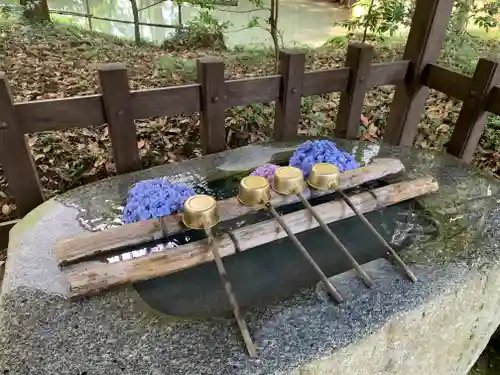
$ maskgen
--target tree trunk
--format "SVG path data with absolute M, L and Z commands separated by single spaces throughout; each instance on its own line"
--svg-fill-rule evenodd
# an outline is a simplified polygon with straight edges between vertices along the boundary
M 279 9 L 279 0 L 271 0 L 271 12 L 269 20 L 270 31 L 273 41 L 275 56 L 275 71 L 277 72 L 278 68 L 279 56 L 279 52 L 280 46 L 278 38 L 278 29 L 277 29 Z
M 464 34 L 467 28 L 468 23 L 469 19 L 469 15 L 472 7 L 474 4 L 474 0 L 463 0 L 458 3 L 457 8 L 457 13 L 455 17 L 454 31 L 460 34 Z
M 50 17 L 48 5 L 46 0 L 20 0 L 20 5 L 24 7 L 24 17 L 32 22 L 45 21 L 50 22 Z
M 130 0 L 131 5 L 133 14 L 134 22 L 134 30 L 135 40 L 136 44 L 140 44 L 141 42 L 140 28 L 139 21 L 139 13 L 137 5 L 136 0 Z

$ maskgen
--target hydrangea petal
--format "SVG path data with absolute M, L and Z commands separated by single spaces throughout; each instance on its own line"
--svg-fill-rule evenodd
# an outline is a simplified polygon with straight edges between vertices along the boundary
M 146 180 L 135 183 L 129 190 L 129 193 L 122 216 L 123 223 L 130 223 L 168 215 L 182 210 L 185 200 L 191 196 L 195 195 L 194 191 L 187 185 L 179 183 L 171 183 L 165 179 L 160 178 L 156 179 Z
M 276 170 L 281 167 L 279 165 L 271 164 L 265 164 L 255 169 L 250 175 L 253 176 L 260 176 L 265 178 L 270 182 L 272 182 L 272 180 L 276 171 Z
M 359 165 L 356 161 L 353 156 L 338 149 L 334 142 L 326 140 L 315 140 L 313 141 L 307 141 L 299 145 L 299 146 L 290 159 L 289 164 L 302 170 L 306 178 L 307 178 L 313 165 L 320 162 L 324 162 L 333 164 L 339 168 L 340 172 L 352 169 L 359 168 Z

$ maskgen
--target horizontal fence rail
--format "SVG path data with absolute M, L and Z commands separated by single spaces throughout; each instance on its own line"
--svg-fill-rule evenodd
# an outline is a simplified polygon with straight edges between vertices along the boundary
M 472 78 L 436 65 L 434 64 L 428 64 L 426 73 L 423 76 L 423 83 L 430 88 L 434 89 L 456 99 L 463 101 L 466 99 L 470 92 Z M 489 93 L 489 99 L 485 108 L 487 111 L 500 116 L 500 86 L 494 86 Z
M 467 161 L 471 160 L 484 128 L 486 111 L 500 115 L 499 65 L 492 60 L 480 59 L 473 77 L 468 77 L 436 65 L 440 42 L 432 43 L 428 40 L 439 30 L 428 26 L 450 10 L 450 0 L 418 0 L 414 16 L 420 23 L 412 28 L 403 61 L 372 64 L 373 47 L 366 44 L 349 44 L 345 67 L 316 71 L 305 71 L 305 55 L 301 52 L 286 50 L 280 52 L 279 75 L 233 80 L 224 80 L 224 62 L 217 58 L 207 57 L 197 60 L 198 83 L 143 90 L 130 90 L 126 68 L 120 64 L 105 64 L 98 69 L 101 94 L 68 98 L 14 103 L 6 76 L 0 72 L 0 163 L 17 206 L 17 215 L 22 217 L 44 200 L 32 156 L 25 139 L 25 134 L 88 127 L 107 124 L 112 145 L 114 162 L 118 173 L 127 173 L 141 168 L 134 120 L 176 115 L 200 113 L 200 138 L 204 154 L 225 150 L 224 110 L 228 108 L 259 103 L 276 102 L 274 131 L 275 139 L 286 139 L 297 134 L 300 117 L 301 97 L 341 92 L 336 125 L 335 136 L 345 138 L 357 138 L 366 91 L 371 88 L 384 85 L 397 85 L 384 139 L 390 143 L 402 145 L 412 143 L 429 88 L 435 89 L 464 102 L 458 120 L 447 148 L 448 152 Z M 0 226 L 0 247 L 6 243 L 6 236 L 12 223 Z M 440 19 L 440 29 L 444 21 Z
M 69 98 L 53 99 L 24 102 L 14 104 L 19 127 L 25 133 L 32 133 L 48 131 L 63 130 L 101 125 L 106 123 L 102 94 L 91 95 Z M 130 102 L 133 119 L 144 119 L 165 116 L 175 116 L 183 114 L 192 114 L 200 111 L 200 94 L 201 84 L 188 84 L 162 88 L 130 91 Z M 281 75 L 254 78 L 224 81 L 224 89 L 227 97 L 226 108 L 252 104 L 273 102 L 279 99 Z M 311 96 L 344 91 L 347 86 L 350 68 L 336 68 L 322 71 L 307 72 L 304 74 L 302 96 Z M 368 88 L 385 85 L 393 85 L 404 80 L 409 61 L 400 61 L 388 63 L 373 64 L 368 81 Z

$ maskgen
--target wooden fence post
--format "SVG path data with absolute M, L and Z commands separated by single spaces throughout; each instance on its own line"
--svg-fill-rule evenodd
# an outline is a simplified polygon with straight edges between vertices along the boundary
M 467 162 L 471 162 L 484 128 L 487 115 L 486 106 L 490 97 L 491 90 L 500 79 L 500 69 L 497 62 L 486 59 L 480 59 L 475 70 L 467 98 L 464 101 L 460 113 L 450 140 L 447 147 L 447 151 L 451 154 L 460 158 Z
M 141 163 L 138 151 L 136 128 L 133 115 L 131 108 L 129 87 L 126 66 L 116 63 L 101 65 L 98 70 L 104 110 L 112 146 L 114 160 L 118 174 L 127 173 L 141 169 Z
M 373 54 L 373 47 L 369 44 L 349 44 L 347 53 L 346 66 L 350 68 L 350 74 L 347 89 L 341 93 L 336 125 L 334 135 L 339 138 L 356 139 L 358 133 L 367 87 Z
M 197 60 L 197 67 L 198 81 L 201 85 L 200 100 L 200 106 L 201 110 L 200 117 L 200 131 L 202 150 L 204 154 L 210 154 L 224 151 L 226 147 L 225 132 L 225 118 L 224 113 L 226 105 L 226 97 L 224 75 L 224 64 L 221 59 L 213 57 L 204 57 Z
M 385 131 L 384 140 L 393 144 L 408 146 L 412 145 L 417 132 L 419 122 L 424 110 L 429 89 L 421 84 L 423 70 L 428 63 L 434 63 L 437 59 L 442 47 L 448 22 L 452 11 L 454 0 L 417 0 L 416 6 L 408 39 L 402 60 L 411 60 L 404 83 L 397 85 L 390 112 L 388 124 Z
M 14 198 L 17 208 L 18 217 L 22 217 L 43 202 L 44 198 L 35 165 L 30 151 L 25 138 L 23 130 L 17 125 L 15 110 L 7 79 L 4 73 L 0 71 L 0 162 L 6 178 L 8 186 Z
M 303 52 L 291 50 L 280 51 L 279 73 L 281 76 L 281 82 L 279 99 L 276 103 L 274 130 L 274 139 L 280 141 L 288 139 L 297 135 L 301 109 L 301 101 L 305 68 L 305 55 Z

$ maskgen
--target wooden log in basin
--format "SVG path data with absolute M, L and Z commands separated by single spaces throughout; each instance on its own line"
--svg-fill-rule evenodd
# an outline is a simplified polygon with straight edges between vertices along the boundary
M 167 235 L 175 234 L 186 230 L 182 223 L 180 213 L 161 218 L 161 222 L 157 219 L 153 219 L 125 225 L 100 232 L 90 233 L 60 241 L 57 245 L 55 250 L 58 263 L 62 265 L 76 262 L 82 259 L 115 251 L 120 248 L 124 248 L 160 239 Z M 369 165 L 342 173 L 340 189 L 345 190 L 356 187 L 368 182 L 378 180 L 388 176 L 397 174 L 404 171 L 404 166 L 400 160 L 392 158 L 380 158 L 375 160 Z M 218 210 L 222 221 L 230 220 L 255 211 L 252 207 L 244 206 L 239 203 L 236 197 L 218 201 Z M 273 193 L 272 198 L 273 205 L 277 207 L 298 202 L 299 198 L 295 196 L 286 197 Z M 312 198 L 321 196 L 327 193 L 316 191 L 311 191 L 309 197 Z
M 63 269 L 67 277 L 73 297 L 98 294 L 105 290 L 126 284 L 139 282 L 181 271 L 214 260 L 205 240 L 201 240 L 172 249 L 168 249 L 137 258 L 113 263 L 107 263 L 97 260 L 79 263 Z M 366 213 L 383 206 L 387 206 L 437 191 L 439 187 L 437 182 L 431 177 L 423 177 L 415 180 L 400 182 L 371 190 L 373 194 L 366 192 L 351 196 L 351 201 L 360 212 Z M 286 237 L 285 231 L 281 230 L 274 220 L 267 220 L 252 225 L 232 230 L 231 235 L 225 234 L 216 239 L 221 257 L 226 257 L 234 254 L 238 251 L 245 251 Z M 330 223 L 351 217 L 355 213 L 342 201 L 336 200 L 314 206 L 323 222 Z M 293 233 L 300 233 L 318 227 L 318 223 L 311 219 L 311 215 L 305 208 L 282 216 L 283 220 L 289 226 Z M 239 245 L 237 250 L 235 241 Z

